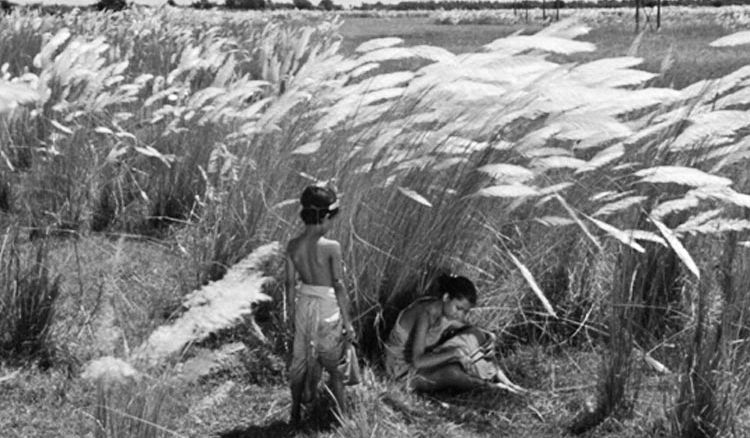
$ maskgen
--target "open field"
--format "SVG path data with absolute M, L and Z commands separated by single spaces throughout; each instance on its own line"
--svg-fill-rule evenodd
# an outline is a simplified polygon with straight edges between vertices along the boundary
M 629 16 L 591 11 L 561 24 L 521 20 L 511 12 L 380 14 L 376 17 L 298 13 L 265 14 L 138 8 L 109 16 L 85 11 L 53 17 L 20 12 L 0 16 L 0 389 L 0 435 L 15 437 L 154 437 L 158 436 L 289 437 L 559 437 L 588 420 L 584 437 L 749 436 L 750 383 L 747 306 L 750 188 L 747 166 L 750 155 L 750 53 L 745 35 L 712 47 L 711 42 L 747 27 L 747 8 L 666 12 L 662 30 L 635 35 Z M 289 430 L 285 326 L 282 320 L 281 261 L 278 246 L 298 230 L 296 196 L 310 182 L 335 184 L 342 193 L 343 211 L 331 234 L 342 243 L 365 368 L 363 383 L 349 390 L 354 410 L 335 428 L 329 414 L 312 411 L 304 431 Z M 385 377 L 380 364 L 382 331 L 405 303 L 424 292 L 425 281 L 442 268 L 474 277 L 481 293 L 472 320 L 497 332 L 501 367 L 529 393 L 411 394 Z
M 668 56 L 671 61 L 670 69 L 656 80 L 661 85 L 681 88 L 702 79 L 719 77 L 749 63 L 750 53 L 742 47 L 718 50 L 708 47 L 706 43 L 719 38 L 731 30 L 747 28 L 747 8 L 735 8 L 735 12 L 725 9 L 723 17 L 713 18 L 720 10 L 711 13 L 688 10 L 665 12 L 663 27 L 658 32 L 653 29 L 653 22 L 648 25 L 635 51 L 630 52 L 637 35 L 634 30 L 632 10 L 601 11 L 607 18 L 591 19 L 592 31 L 580 39 L 597 44 L 597 49 L 594 53 L 577 54 L 570 57 L 572 61 L 586 61 L 605 57 L 624 56 L 630 53 L 643 58 L 642 69 L 657 73 Z M 342 49 L 346 54 L 368 39 L 395 36 L 402 37 L 407 45 L 429 44 L 443 47 L 455 53 L 463 53 L 478 50 L 485 44 L 518 31 L 529 33 L 542 29 L 540 10 L 533 10 L 529 24 L 525 22 L 523 14 L 515 15 L 509 11 L 483 11 L 463 14 L 459 11 L 414 13 L 410 18 L 397 13 L 385 14 L 380 19 L 345 15 L 341 33 L 344 38 Z M 443 24 L 455 16 L 458 24 Z M 580 12 L 587 18 L 594 14 L 585 10 Z

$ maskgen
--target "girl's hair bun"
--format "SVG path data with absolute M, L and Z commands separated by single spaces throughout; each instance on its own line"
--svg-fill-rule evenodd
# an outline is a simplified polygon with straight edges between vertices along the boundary
M 447 293 L 450 299 L 467 299 L 473 306 L 477 303 L 478 295 L 476 287 L 472 281 L 466 277 L 449 274 L 441 274 L 437 279 L 438 288 L 440 296 Z

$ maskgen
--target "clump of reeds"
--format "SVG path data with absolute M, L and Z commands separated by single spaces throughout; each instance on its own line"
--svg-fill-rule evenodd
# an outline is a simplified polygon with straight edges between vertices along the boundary
M 125 362 L 108 358 L 89 363 L 83 377 L 96 385 L 96 395 L 93 416 L 95 423 L 94 431 L 97 438 L 139 437 L 152 438 L 176 435 L 172 431 L 163 425 L 165 418 L 164 410 L 170 393 L 168 382 L 160 379 L 152 380 L 136 371 Z
M 631 249 L 622 249 L 620 253 L 613 289 L 610 293 L 607 355 L 603 358 L 599 376 L 597 398 L 594 406 L 587 406 L 588 410 L 580 412 L 578 417 L 574 419 L 569 428 L 572 433 L 580 434 L 600 425 L 609 415 L 620 415 L 632 408 L 632 400 L 627 400 L 627 392 L 633 380 L 634 320 L 639 310 L 638 304 L 633 302 L 633 281 L 640 268 L 638 255 Z
M 17 227 L 8 227 L 0 237 L 0 334 L 0 355 L 11 360 L 39 359 L 48 364 L 54 351 L 50 331 L 55 311 L 56 301 L 60 292 L 60 275 L 56 276 L 49 272 L 47 243 L 43 239 L 31 245 L 22 245 Z
M 152 387 L 142 387 L 130 385 L 121 385 L 111 388 L 106 388 L 100 385 L 97 389 L 95 416 L 96 422 L 95 437 L 100 438 L 135 437 L 153 438 L 173 435 L 170 430 L 160 425 L 163 405 L 168 392 L 164 388 Z
M 745 290 L 749 274 L 745 251 L 738 243 L 737 233 L 729 233 L 722 244 L 718 245 L 718 265 L 711 269 L 705 269 L 706 275 L 692 290 L 695 311 L 686 349 L 688 353 L 683 364 L 685 376 L 681 383 L 671 419 L 674 435 L 686 438 L 729 436 L 742 436 L 744 432 L 738 418 L 743 405 L 748 396 L 750 376 L 747 364 L 750 354 L 745 341 L 747 337 L 747 305 L 750 298 Z
M 339 419 L 341 424 L 336 431 L 336 436 L 343 437 L 382 437 L 411 436 L 417 431 L 405 424 L 402 417 L 411 415 L 410 401 L 406 395 L 388 388 L 388 384 L 378 379 L 373 375 L 371 370 L 367 367 L 364 374 L 362 383 L 348 391 L 348 412 L 344 417 Z

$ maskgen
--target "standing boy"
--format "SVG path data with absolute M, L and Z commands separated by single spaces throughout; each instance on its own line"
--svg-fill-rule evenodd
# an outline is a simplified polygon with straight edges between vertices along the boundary
M 300 215 L 305 227 L 302 233 L 289 242 L 286 251 L 286 291 L 288 320 L 294 323 L 293 357 L 290 370 L 292 402 L 291 413 L 291 424 L 300 425 L 300 409 L 304 393 L 306 402 L 314 398 L 320 374 L 320 366 L 326 369 L 330 377 L 329 387 L 333 394 L 340 414 L 344 409 L 342 372 L 337 368 L 343 357 L 345 340 L 352 343 L 354 334 L 349 312 L 349 301 L 342 279 L 342 259 L 340 243 L 324 237 L 339 209 L 335 192 L 327 187 L 308 186 L 301 195 L 302 209 Z

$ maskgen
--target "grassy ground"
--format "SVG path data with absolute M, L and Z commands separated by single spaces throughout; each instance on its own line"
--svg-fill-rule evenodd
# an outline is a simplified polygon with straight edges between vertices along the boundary
M 62 275 L 62 291 L 58 301 L 55 322 L 52 328 L 55 350 L 55 366 L 49 370 L 41 370 L 33 366 L 19 369 L 0 364 L 0 391 L 3 395 L 0 406 L 0 435 L 14 437 L 48 437 L 83 436 L 92 429 L 91 413 L 95 402 L 95 388 L 77 377 L 86 361 L 105 355 L 121 355 L 136 346 L 180 306 L 180 297 L 193 287 L 185 269 L 187 261 L 161 244 L 153 242 L 95 237 L 58 240 L 52 243 L 49 263 L 52 276 Z
M 500 363 L 514 382 L 530 390 L 529 395 L 517 396 L 502 391 L 418 396 L 385 379 L 377 366 L 365 367 L 363 383 L 347 390 L 354 411 L 338 428 L 323 407 L 309 413 L 305 429 L 293 432 L 286 423 L 290 402 L 284 367 L 270 367 L 267 359 L 274 353 L 261 347 L 240 328 L 198 347 L 240 340 L 249 346 L 237 361 L 195 382 L 183 385 L 165 384 L 165 402 L 158 422 L 174 432 L 173 436 L 204 437 L 342 437 L 363 436 L 386 437 L 557 437 L 565 435 L 565 427 L 593 401 L 600 355 L 594 346 L 567 349 L 522 346 L 502 356 Z M 122 354 L 124 349 L 138 345 L 156 325 L 164 323 L 187 286 L 180 272 L 185 267 L 177 252 L 157 243 L 106 239 L 95 237 L 58 245 L 52 253 L 53 272 L 69 272 L 63 288 L 56 339 L 62 348 L 56 368 L 45 371 L 32 367 L 17 369 L 0 365 L 0 428 L 7 437 L 93 436 L 97 424 L 92 416 L 98 402 L 96 387 L 80 378 L 81 361 L 103 354 Z M 648 436 L 663 420 L 664 397 L 674 396 L 667 389 L 675 387 L 672 376 L 660 376 L 644 368 L 637 373 L 642 377 L 637 408 L 619 421 L 609 420 L 586 436 L 595 437 L 625 437 Z M 277 357 L 280 363 L 289 357 Z

